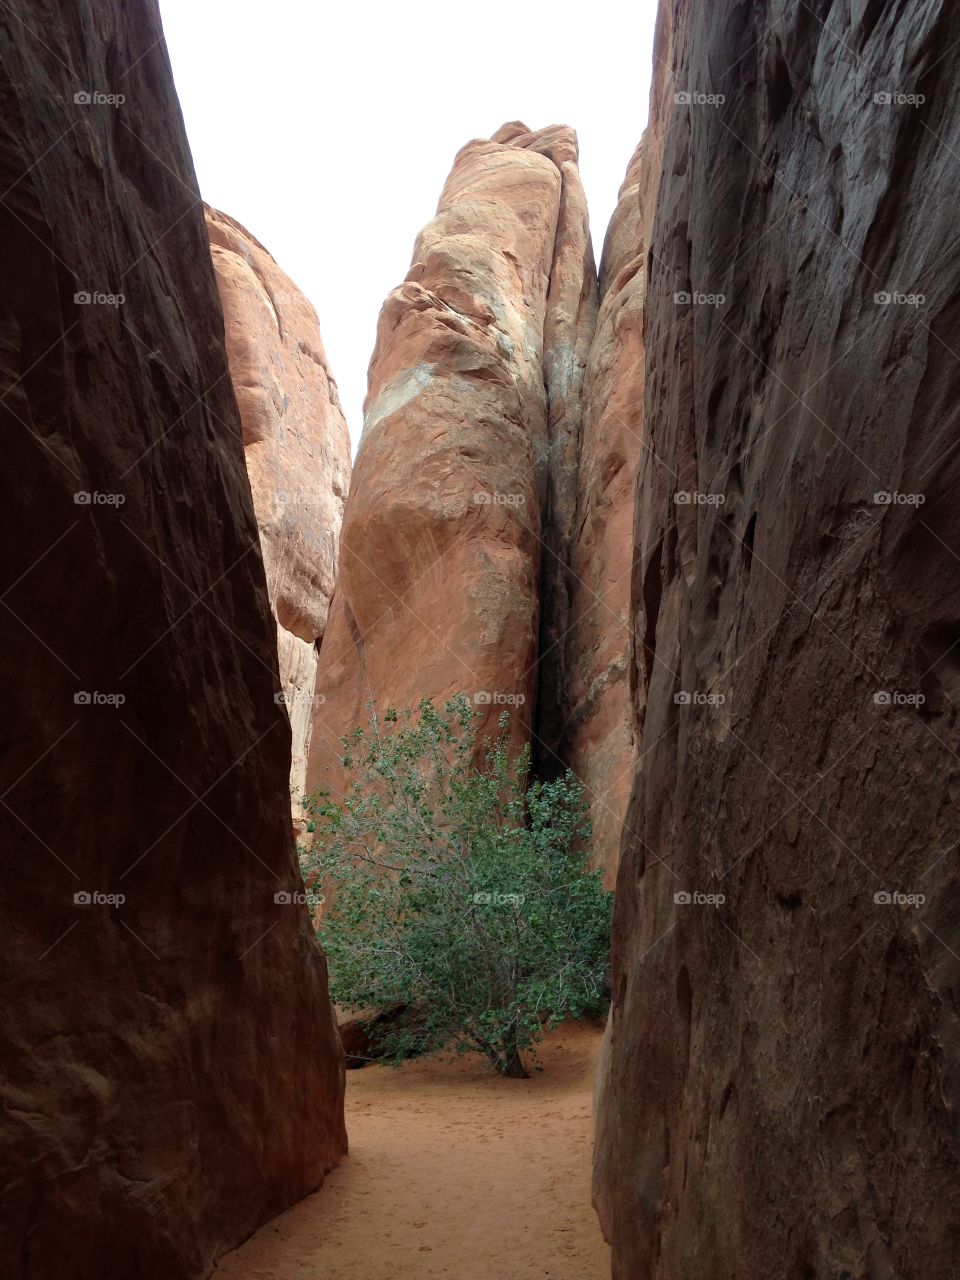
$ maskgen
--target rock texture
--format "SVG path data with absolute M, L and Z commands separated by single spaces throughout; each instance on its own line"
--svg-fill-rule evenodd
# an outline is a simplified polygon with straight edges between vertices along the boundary
M 0 395 L 6 458 L 0 553 L 3 719 L 0 746 L 4 870 L 0 904 L 3 956 L 0 1254 L 5 1274 L 23 1280 L 174 1280 L 206 1274 L 215 1256 L 316 1185 L 344 1150 L 342 1058 L 328 1001 L 324 968 L 302 908 L 274 901 L 299 885 L 286 800 L 291 736 L 278 691 L 275 641 L 203 217 L 154 2 L 14 0 L 0 8 L 0 227 L 7 260 L 0 316 Z
M 312 306 L 251 233 L 222 212 L 206 208 L 206 223 L 224 316 L 227 357 L 242 423 L 245 458 L 259 530 L 271 604 L 277 621 L 281 687 L 292 730 L 291 786 L 295 827 L 302 826 L 301 797 L 305 786 L 319 643 L 324 633 L 335 579 L 340 530 L 350 474 L 350 439 L 336 389 L 324 352 L 317 316 Z
M 956 1115 L 960 1096 L 960 884 L 957 877 L 960 534 L 958 434 L 960 283 L 953 208 L 960 151 L 959 88 L 950 51 L 960 39 L 960 10 L 933 0 L 837 5 L 824 0 L 787 0 L 777 5 L 663 3 L 657 55 L 670 71 L 659 83 L 652 126 L 665 155 L 652 232 L 644 319 L 646 379 L 633 598 L 639 769 L 628 814 L 614 921 L 614 1020 L 601 1103 L 597 1195 L 619 1280 L 687 1280 L 708 1276 L 926 1280 L 954 1275 L 960 1235 Z
M 564 682 L 565 714 L 561 756 L 586 786 L 591 806 L 594 860 L 605 869 L 610 888 L 615 882 L 626 813 L 636 765 L 636 670 L 631 621 L 631 600 L 635 562 L 633 531 L 635 497 L 640 463 L 648 450 L 643 411 L 645 378 L 644 315 L 651 230 L 662 168 L 664 131 L 657 106 L 666 98 L 667 64 L 661 59 L 656 65 L 653 111 L 649 128 L 630 161 L 605 240 L 600 273 L 601 304 L 582 397 L 582 426 L 578 464 L 576 524 L 569 577 L 571 600 Z M 669 14 L 661 12 L 658 48 L 666 47 Z
M 564 720 L 559 755 L 588 787 L 596 858 L 604 867 L 611 887 L 615 876 L 626 805 L 632 785 L 635 741 L 629 679 L 631 663 L 630 602 L 634 492 L 643 443 L 643 308 L 646 274 L 641 227 L 640 174 L 644 158 L 641 146 L 632 158 L 605 244 L 601 273 L 602 302 L 588 366 L 576 474 L 576 518 L 569 559 L 570 606 L 563 633 L 565 652 L 562 693 Z
M 572 130 L 556 127 L 535 133 L 511 123 L 487 141 L 473 141 L 459 152 L 434 219 L 417 238 L 411 272 L 383 305 L 370 371 L 364 423 L 343 530 L 340 574 L 319 665 L 309 785 L 338 791 L 338 736 L 366 719 L 365 702 L 414 707 L 423 696 L 441 701 L 462 690 L 487 709 L 485 728 L 493 733 L 500 710 L 510 708 L 515 741 L 527 740 L 534 722 L 539 657 L 541 535 L 562 566 L 575 495 L 573 443 L 579 423 L 578 403 L 595 307 L 595 284 L 583 196 L 576 172 L 576 140 Z

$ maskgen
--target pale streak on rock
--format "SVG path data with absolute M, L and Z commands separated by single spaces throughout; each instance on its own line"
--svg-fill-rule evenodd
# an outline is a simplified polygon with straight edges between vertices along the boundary
M 343 529 L 341 568 L 319 669 L 310 784 L 338 791 L 338 736 L 366 719 L 365 702 L 414 708 L 423 696 L 440 702 L 460 691 L 510 697 L 513 743 L 527 742 L 534 724 L 540 611 L 541 538 L 553 455 L 566 457 L 576 433 L 576 400 L 596 287 L 572 130 L 556 127 L 535 133 L 518 124 L 462 148 L 443 190 L 436 217 L 418 236 L 408 277 L 384 302 L 370 372 L 364 432 Z M 502 704 L 486 704 L 483 731 L 493 733 Z M 562 426 L 566 451 L 550 446 Z

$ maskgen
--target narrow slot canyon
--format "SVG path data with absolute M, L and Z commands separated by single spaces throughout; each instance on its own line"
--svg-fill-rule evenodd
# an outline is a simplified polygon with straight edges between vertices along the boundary
M 362 416 L 337 382 L 348 304 L 316 290 L 315 260 L 342 255 L 367 293 L 356 245 L 410 207 L 368 168 L 391 145 L 354 121 L 362 182 L 313 139 L 303 156 L 357 221 L 357 239 L 298 255 L 207 189 L 211 100 L 226 157 L 237 140 L 217 88 L 238 46 L 211 47 L 222 9 L 190 17 L 180 0 L 0 1 L 0 418 L 7 452 L 0 559 L 3 1002 L 0 1008 L 0 1276 L 16 1280 L 770 1280 L 955 1280 L 960 1253 L 958 797 L 960 793 L 960 263 L 954 203 L 960 169 L 960 10 L 939 0 L 662 0 L 649 6 L 649 48 L 619 43 L 605 7 L 603 56 L 579 85 L 536 44 L 546 9 L 523 0 L 508 54 L 486 75 L 490 12 L 427 33 L 434 0 L 416 0 L 395 53 L 406 78 L 370 87 L 357 46 L 329 44 L 380 114 L 420 111 L 403 162 L 425 216 L 375 315 Z M 447 137 L 443 98 L 421 105 L 439 50 L 497 119 L 514 109 L 499 77 L 560 85 L 589 128 L 526 116 L 460 139 L 441 182 L 424 134 Z M 611 217 L 592 227 L 597 105 L 652 54 L 648 115 L 638 103 Z M 262 91 L 248 148 L 263 203 L 302 229 L 317 212 L 282 175 L 284 103 Z M 317 16 L 284 0 L 261 13 L 263 85 L 276 82 L 278 41 L 315 41 Z

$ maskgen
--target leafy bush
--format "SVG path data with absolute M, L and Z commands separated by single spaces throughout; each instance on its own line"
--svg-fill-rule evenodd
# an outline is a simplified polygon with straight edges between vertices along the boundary
M 305 875 L 323 886 L 328 900 L 318 922 L 318 935 L 329 960 L 333 1000 L 349 1010 L 406 1008 L 411 1016 L 390 1022 L 379 1048 L 391 1062 L 450 1045 L 460 1051 L 481 1050 L 503 1075 L 526 1076 L 522 1054 L 540 1039 L 544 1026 L 600 1010 L 608 955 L 611 894 L 604 890 L 600 871 L 584 871 L 589 828 L 582 786 L 571 773 L 550 782 L 529 781 L 529 750 L 510 758 L 504 714 L 497 741 L 478 743 L 473 711 L 462 696 L 439 710 L 425 700 L 416 715 L 370 710 L 370 726 L 342 739 L 349 787 L 339 803 L 323 795 L 305 800 L 315 837 L 311 849 L 302 851 Z

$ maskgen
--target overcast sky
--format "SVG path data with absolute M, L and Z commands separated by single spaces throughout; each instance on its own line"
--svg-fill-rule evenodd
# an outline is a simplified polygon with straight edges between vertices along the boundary
M 416 233 L 431 218 L 457 149 L 471 138 L 488 136 L 507 120 L 521 119 L 532 129 L 563 122 L 576 128 L 597 254 L 626 166 L 646 122 L 656 0 L 549 0 L 456 5 L 448 0 L 343 0 L 160 0 L 169 49 L 202 194 L 207 201 L 241 222 L 260 240 L 313 303 L 354 442 L 359 438 L 366 375 L 381 302 L 406 273 Z

